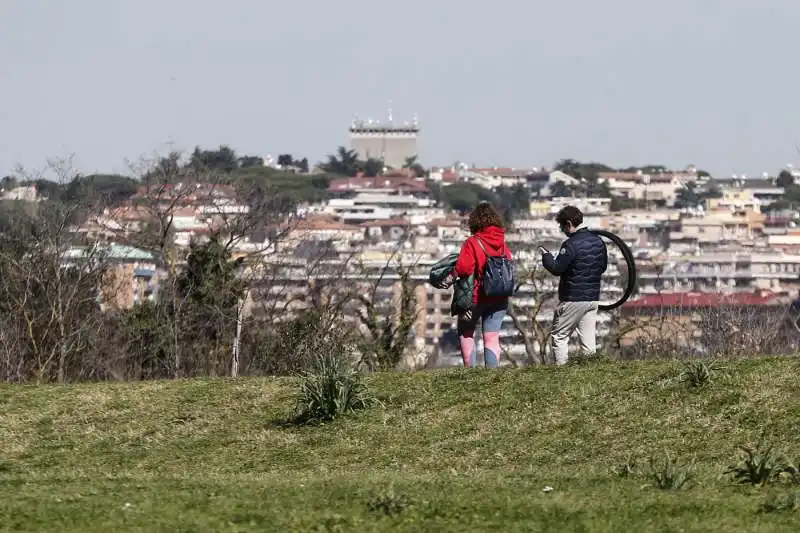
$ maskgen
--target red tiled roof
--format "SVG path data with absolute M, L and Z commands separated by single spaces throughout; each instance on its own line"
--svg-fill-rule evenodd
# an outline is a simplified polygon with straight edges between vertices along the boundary
M 458 180 L 458 176 L 456 172 L 451 171 L 447 170 L 449 171 L 444 171 L 442 174 L 442 181 L 450 183 L 455 182 Z
M 669 307 L 694 308 L 710 307 L 724 305 L 748 306 L 753 305 L 766 305 L 774 302 L 777 296 L 773 293 L 767 292 L 761 294 L 755 293 L 734 293 L 730 294 L 689 292 L 687 293 L 668 293 L 644 296 L 644 297 L 626 302 L 622 307 L 627 308 L 646 308 Z

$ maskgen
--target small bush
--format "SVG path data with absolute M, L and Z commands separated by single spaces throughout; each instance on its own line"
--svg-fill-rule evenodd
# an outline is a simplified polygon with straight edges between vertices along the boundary
M 762 486 L 775 480 L 784 471 L 785 465 L 780 455 L 774 452 L 772 445 L 764 447 L 763 443 L 759 442 L 755 447 L 740 447 L 744 454 L 739 463 L 731 467 L 726 473 L 732 476 L 733 480 L 742 484 L 751 484 L 755 486 Z
M 680 464 L 671 458 L 669 454 L 665 453 L 661 461 L 657 461 L 651 457 L 650 462 L 651 476 L 658 488 L 664 490 L 679 490 L 684 487 L 693 479 L 694 461 L 684 464 Z
M 367 507 L 370 511 L 384 514 L 387 516 L 394 516 L 403 512 L 410 504 L 410 500 L 404 495 L 396 493 L 391 489 L 381 493 L 370 499 L 367 503 Z
M 800 493 L 795 491 L 783 494 L 771 494 L 759 508 L 759 512 L 763 513 L 782 512 L 795 512 L 800 511 Z
M 347 363 L 343 357 L 337 354 L 325 354 L 316 358 L 311 369 L 302 374 L 300 388 L 296 397 L 299 422 L 324 422 L 368 407 L 378 402 L 369 393 L 360 373 Z
M 243 328 L 242 349 L 242 375 L 273 375 L 290 376 L 311 369 L 318 355 L 334 349 L 343 354 L 352 343 L 352 328 L 347 327 L 339 314 L 330 310 L 313 308 L 302 312 L 293 318 L 276 322 L 269 316 L 249 319 Z
M 693 360 L 686 364 L 680 376 L 680 380 L 691 388 L 702 388 L 712 383 L 714 375 L 721 368 L 713 361 L 708 362 L 700 360 Z

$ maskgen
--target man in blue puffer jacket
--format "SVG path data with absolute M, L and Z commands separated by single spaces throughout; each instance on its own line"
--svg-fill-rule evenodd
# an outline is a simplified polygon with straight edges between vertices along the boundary
M 561 230 L 568 238 L 562 245 L 557 256 L 542 248 L 542 264 L 550 273 L 560 277 L 558 293 L 559 303 L 554 314 L 551 332 L 552 346 L 557 365 L 566 364 L 568 357 L 568 341 L 572 332 L 577 330 L 581 350 L 588 356 L 596 351 L 596 322 L 602 275 L 607 269 L 608 261 L 606 245 L 601 238 L 583 227 L 583 214 L 577 207 L 566 206 L 555 216 Z

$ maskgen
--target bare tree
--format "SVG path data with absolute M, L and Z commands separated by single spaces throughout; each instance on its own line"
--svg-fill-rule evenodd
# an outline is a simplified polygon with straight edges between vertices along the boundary
M 180 153 L 172 152 L 166 157 L 140 161 L 134 170 L 141 176 L 142 186 L 129 204 L 105 212 L 94 220 L 100 234 L 153 253 L 163 274 L 158 284 L 159 294 L 154 304 L 138 310 L 139 316 L 130 326 L 135 330 L 142 319 L 151 322 L 159 337 L 147 336 L 155 345 L 150 348 L 158 354 L 158 364 L 149 367 L 169 371 L 173 377 L 200 374 L 221 375 L 233 368 L 233 353 L 239 354 L 240 329 L 249 327 L 251 320 L 243 320 L 245 309 L 249 311 L 250 287 L 265 285 L 257 279 L 269 271 L 262 266 L 277 252 L 277 243 L 290 228 L 294 215 L 291 201 L 278 190 L 232 182 L 228 173 L 207 168 L 195 161 L 191 164 L 183 164 Z M 192 258 L 198 254 L 213 255 L 221 268 L 195 266 L 195 275 L 189 279 L 185 274 Z M 189 214 L 202 226 L 191 242 L 175 240 L 189 233 L 175 223 L 180 215 L 184 220 Z M 214 283 L 213 292 L 201 286 L 222 274 L 228 272 Z M 136 341 L 130 336 L 123 343 L 135 345 Z M 119 361 L 124 369 L 130 365 Z
M 368 282 L 369 288 L 366 294 L 359 294 L 356 298 L 361 307 L 357 311 L 360 322 L 366 332 L 360 344 L 361 354 L 360 364 L 371 370 L 394 369 L 401 363 L 409 345 L 412 329 L 417 318 L 415 288 L 412 277 L 413 266 L 404 265 L 397 255 L 399 246 L 372 282 Z M 387 302 L 378 292 L 390 271 L 396 273 L 399 279 L 399 295 L 388 302 L 390 306 L 382 305 Z
M 769 305 L 752 306 L 731 303 L 723 301 L 722 305 L 701 309 L 697 314 L 695 323 L 699 332 L 698 344 L 705 353 L 710 355 L 739 357 L 763 354 L 774 355 L 792 353 L 794 345 L 789 306 Z
M 93 243 L 81 243 L 73 228 L 88 206 L 47 201 L 26 205 L 9 229 L 0 235 L 0 312 L 5 331 L 0 338 L 6 357 L 4 363 L 4 379 L 11 381 L 33 379 L 38 382 L 56 380 L 62 382 L 67 380 L 69 368 L 81 374 L 81 357 L 95 332 L 101 316 L 98 300 L 109 264 L 104 256 L 105 249 Z M 70 159 L 49 162 L 47 170 L 55 175 L 56 183 L 65 184 L 73 175 Z
M 790 352 L 793 348 L 795 339 L 788 308 L 778 305 L 766 305 L 750 306 L 737 304 L 732 295 L 721 293 L 707 296 L 718 300 L 722 303 L 707 303 L 692 301 L 679 301 L 674 305 L 664 305 L 667 295 L 659 289 L 662 268 L 655 264 L 656 280 L 656 291 L 653 295 L 663 302 L 658 307 L 617 309 L 614 313 L 611 330 L 605 340 L 606 345 L 618 357 L 628 359 L 669 358 L 683 358 L 702 354 L 738 356 L 769 353 L 773 354 Z
M 531 305 L 523 306 L 518 302 L 519 298 L 511 298 L 508 313 L 521 337 L 525 348 L 527 364 L 555 364 L 554 356 L 549 349 L 549 341 L 551 333 L 551 321 L 540 320 L 542 312 L 553 304 L 557 302 L 557 293 L 551 284 L 551 279 L 547 272 L 542 266 L 535 264 L 527 270 L 521 273 L 517 291 L 523 287 L 530 288 L 532 295 Z M 506 356 L 516 364 L 520 363 L 506 351 Z

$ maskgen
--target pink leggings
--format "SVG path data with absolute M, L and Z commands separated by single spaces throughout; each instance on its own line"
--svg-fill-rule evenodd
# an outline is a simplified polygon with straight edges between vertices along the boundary
M 500 345 L 500 330 L 507 311 L 505 307 L 498 309 L 482 309 L 478 307 L 473 313 L 473 319 L 469 321 L 458 320 L 458 330 L 461 353 L 465 367 L 473 367 L 477 365 L 477 353 L 475 339 L 475 332 L 478 320 L 480 320 L 484 347 L 484 362 L 487 367 L 494 368 L 499 365 Z

